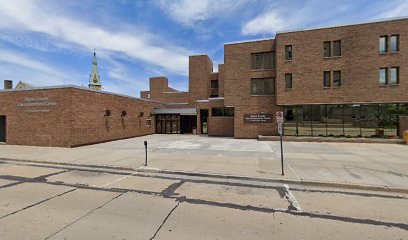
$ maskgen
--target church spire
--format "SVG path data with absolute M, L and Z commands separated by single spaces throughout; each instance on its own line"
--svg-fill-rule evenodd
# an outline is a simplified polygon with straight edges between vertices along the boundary
M 101 90 L 101 85 L 100 76 L 98 72 L 98 67 L 97 65 L 96 52 L 94 48 L 94 52 L 92 64 L 92 71 L 90 75 L 89 82 L 89 88 L 97 90 Z

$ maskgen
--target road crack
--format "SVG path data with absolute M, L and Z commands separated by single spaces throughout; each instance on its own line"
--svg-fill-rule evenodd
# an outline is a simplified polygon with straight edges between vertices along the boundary
M 170 216 L 180 204 L 182 202 L 177 202 L 176 206 L 174 207 L 173 208 L 165 218 L 162 223 L 154 234 L 153 237 L 150 238 L 150 240 L 153 240 L 161 229 L 166 222 Z

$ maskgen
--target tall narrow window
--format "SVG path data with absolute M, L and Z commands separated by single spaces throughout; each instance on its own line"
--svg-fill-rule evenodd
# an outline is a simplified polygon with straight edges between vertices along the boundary
M 388 69 L 386 68 L 380 68 L 379 77 L 379 81 L 380 85 L 386 85 L 388 82 Z
M 324 71 L 323 74 L 323 86 L 326 87 L 330 87 L 331 85 L 331 80 L 330 71 Z
M 211 88 L 218 88 L 218 82 L 219 84 L 218 80 L 211 80 Z
M 333 56 L 341 56 L 341 41 L 339 40 L 335 41 L 333 43 Z
M 285 85 L 287 89 L 291 89 L 293 85 L 291 84 L 293 84 L 292 81 L 292 74 L 285 74 Z
M 338 87 L 341 86 L 341 71 L 333 71 L 333 85 L 334 87 Z
M 399 51 L 399 35 L 392 35 L 390 38 L 390 51 L 394 52 Z
M 323 43 L 324 57 L 331 57 L 331 42 L 329 41 L 327 41 Z
M 274 57 L 274 52 L 267 52 L 263 53 L 255 53 L 251 54 L 251 68 L 252 70 L 265 69 L 272 69 L 274 64 L 274 60 L 273 55 Z
M 384 53 L 388 51 L 388 36 L 381 36 L 379 40 L 379 51 L 380 53 Z
M 285 60 L 292 60 L 292 45 L 286 45 L 285 48 Z
M 390 84 L 398 84 L 399 82 L 399 68 L 397 67 L 391 67 L 390 70 Z

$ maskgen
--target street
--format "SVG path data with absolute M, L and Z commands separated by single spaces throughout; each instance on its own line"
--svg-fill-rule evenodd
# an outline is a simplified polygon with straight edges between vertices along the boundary
M 71 165 L 64 163 L 57 164 L 32 162 L 21 160 L 0 160 L 0 240 L 37 239 L 208 239 L 407 239 L 408 233 L 408 194 L 381 191 L 368 191 L 283 184 L 268 182 L 157 173 L 143 173 L 112 167 Z

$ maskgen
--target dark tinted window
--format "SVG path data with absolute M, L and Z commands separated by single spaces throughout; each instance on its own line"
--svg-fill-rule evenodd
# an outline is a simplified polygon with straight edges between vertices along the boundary
M 251 54 L 251 69 L 255 70 L 258 69 L 272 69 L 274 66 L 274 52 L 266 52 L 264 53 L 255 53 Z
M 292 86 L 293 83 L 292 82 L 292 74 L 285 74 L 285 84 L 286 88 L 292 88 L 293 84 Z
M 227 107 L 223 108 L 212 108 L 212 116 L 218 117 L 216 116 L 223 117 L 233 117 L 234 115 L 234 108 L 232 107 Z
M 323 43 L 324 57 L 331 57 L 331 42 L 328 41 Z
M 334 41 L 333 44 L 333 56 L 341 56 L 341 42 L 339 39 L 338 41 Z
M 333 74 L 333 86 L 341 86 L 341 71 L 334 71 Z
M 288 45 L 286 46 L 285 47 L 285 60 L 292 60 L 292 45 Z
M 325 71 L 323 74 L 323 81 L 324 87 L 330 87 L 331 85 L 331 78 L 330 71 Z
M 275 84 L 274 78 L 260 78 L 258 79 L 251 79 L 251 95 L 273 95 L 275 92 L 275 88 L 274 84 Z

